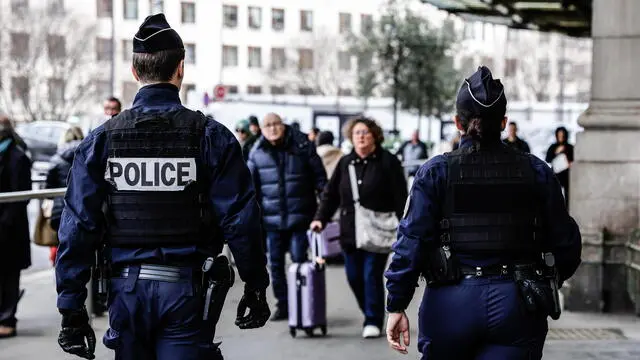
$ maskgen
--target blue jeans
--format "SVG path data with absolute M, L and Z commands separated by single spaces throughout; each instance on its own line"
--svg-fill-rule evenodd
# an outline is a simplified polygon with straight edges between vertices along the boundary
M 546 315 L 527 311 L 520 296 L 517 286 L 510 277 L 494 277 L 492 278 L 473 278 L 463 279 L 459 285 L 427 289 L 424 294 L 419 313 L 419 328 L 418 349 L 423 355 L 422 360 L 491 360 L 495 359 L 512 360 L 532 360 L 541 359 L 543 347 L 547 331 Z
M 384 307 L 385 303 L 384 296 L 383 274 L 385 269 L 388 256 L 387 254 L 379 254 L 358 249 L 344 254 L 345 262 L 345 268 L 348 282 L 357 300 L 359 306 L 365 317 L 364 325 L 373 325 L 382 329 L 384 321 L 385 312 Z
M 182 359 L 187 360 L 222 359 L 220 352 L 212 346 L 214 326 L 211 322 L 201 320 L 205 302 L 200 294 L 196 293 L 196 283 L 201 279 L 188 277 L 177 282 L 172 282 L 136 279 L 135 274 L 132 279 L 114 278 L 110 280 L 109 307 L 109 327 L 102 340 L 106 347 L 115 350 L 115 360 L 159 360 Z
M 278 302 L 277 306 L 286 311 L 288 302 L 287 287 L 285 268 L 285 255 L 289 250 L 293 262 L 300 263 L 307 261 L 308 238 L 305 230 L 301 231 L 285 231 L 267 232 L 267 242 L 271 275 L 271 281 L 274 294 Z

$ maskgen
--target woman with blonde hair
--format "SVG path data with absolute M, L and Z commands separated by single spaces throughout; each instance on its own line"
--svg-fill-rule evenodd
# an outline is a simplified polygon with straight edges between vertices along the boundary
M 344 252 L 345 268 L 349 284 L 365 317 L 362 334 L 363 338 L 376 338 L 380 336 L 385 314 L 384 306 L 385 302 L 383 280 L 383 274 L 389 253 L 372 252 L 359 248 L 356 243 L 355 205 L 349 169 L 352 164 L 355 174 L 360 206 L 373 211 L 384 213 L 392 213 L 400 219 L 402 215 L 407 195 L 407 184 L 401 164 L 397 158 L 381 146 L 384 139 L 382 128 L 373 120 L 365 117 L 358 117 L 349 121 L 344 128 L 344 137 L 352 141 L 353 149 L 351 153 L 341 158 L 324 190 L 318 210 L 310 227 L 319 232 L 331 219 L 336 210 L 340 209 L 340 241 Z

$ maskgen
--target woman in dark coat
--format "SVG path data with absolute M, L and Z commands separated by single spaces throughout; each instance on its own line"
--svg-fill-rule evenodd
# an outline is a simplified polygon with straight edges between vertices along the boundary
M 355 208 L 351 188 L 348 168 L 350 164 L 354 164 L 358 180 L 360 201 L 363 207 L 379 212 L 394 212 L 399 219 L 402 215 L 407 197 L 407 184 L 400 161 L 381 146 L 384 139 L 382 129 L 371 119 L 360 117 L 352 120 L 345 126 L 345 138 L 350 139 L 354 146 L 353 151 L 341 159 L 322 195 L 322 199 L 311 228 L 317 231 L 329 222 L 337 209 L 340 209 L 341 244 L 344 251 L 345 265 L 348 281 L 365 316 L 364 326 L 362 336 L 366 338 L 380 337 L 384 318 L 384 297 L 383 274 L 389 254 L 373 253 L 356 248 L 355 236 Z
M 15 317 L 19 295 L 19 285 L 20 271 L 31 266 L 29 225 L 27 213 L 27 201 L 8 203 L 0 203 L 0 255 L 0 338 L 16 336 L 16 325 L 17 321 Z M 19 146 L 11 135 L 13 131 L 8 127 L 0 124 L 0 192 L 26 191 L 31 189 L 31 162 L 23 149 Z
M 566 205 L 568 205 L 569 199 L 569 176 L 571 164 L 574 160 L 574 146 L 568 143 L 568 139 L 569 135 L 568 130 L 564 127 L 558 127 L 555 132 L 556 142 L 549 147 L 546 156 L 545 161 L 551 164 L 557 156 L 564 154 L 569 164 L 569 168 L 560 171 L 554 170 L 559 181 L 564 191 Z

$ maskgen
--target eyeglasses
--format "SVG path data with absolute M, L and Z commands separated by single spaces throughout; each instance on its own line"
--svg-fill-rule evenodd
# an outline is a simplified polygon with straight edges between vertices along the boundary
M 356 135 L 360 135 L 365 136 L 371 133 L 369 130 L 357 130 L 359 131 L 354 131 L 353 134 Z
M 272 123 L 268 123 L 263 125 L 264 128 L 279 127 L 283 125 L 283 123 L 281 122 L 276 122 Z

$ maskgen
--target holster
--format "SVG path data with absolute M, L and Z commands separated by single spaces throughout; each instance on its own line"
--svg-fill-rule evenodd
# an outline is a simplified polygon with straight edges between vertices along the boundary
M 213 336 L 215 336 L 215 327 L 220 318 L 226 297 L 235 280 L 235 272 L 227 257 L 223 255 L 220 255 L 215 258 L 210 257 L 206 259 L 202 269 L 202 294 L 204 301 L 203 320 L 213 326 Z
M 434 250 L 428 252 L 428 256 L 427 267 L 423 273 L 428 287 L 436 287 L 448 285 L 454 285 L 460 282 L 462 277 L 459 264 L 457 258 L 450 250 L 449 245 L 443 245 Z
M 540 312 L 551 317 L 552 319 L 557 320 L 560 316 L 561 312 L 555 267 L 551 266 L 532 264 L 514 265 L 514 278 L 519 288 L 521 296 L 528 311 L 533 312 Z

